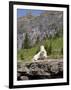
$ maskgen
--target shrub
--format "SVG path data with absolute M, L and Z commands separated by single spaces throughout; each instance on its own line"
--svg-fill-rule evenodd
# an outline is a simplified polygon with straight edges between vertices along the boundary
M 39 42 L 39 36 L 37 36 L 36 44 L 40 43 Z
M 24 60 L 24 55 L 22 53 L 20 56 L 21 61 L 22 60 Z
M 52 49 L 51 40 L 50 42 L 47 46 L 47 44 L 45 44 L 45 48 L 47 52 L 47 55 L 51 55 Z
M 23 47 L 26 49 L 30 48 L 29 41 L 28 34 L 26 33 L 24 41 Z
M 51 42 L 49 46 L 48 45 L 47 54 L 50 55 L 52 50 Z
M 61 49 L 61 53 L 63 56 L 63 46 Z
M 40 47 L 38 45 L 38 47 L 35 54 L 36 54 L 40 51 Z

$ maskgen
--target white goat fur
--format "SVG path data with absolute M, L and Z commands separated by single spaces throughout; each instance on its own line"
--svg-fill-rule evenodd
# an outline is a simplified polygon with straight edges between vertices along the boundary
M 47 58 L 47 53 L 43 45 L 41 46 L 40 47 L 40 51 L 34 56 L 32 60 L 35 61 L 37 61 L 39 59 L 41 51 L 42 52 L 44 52 L 44 57 Z

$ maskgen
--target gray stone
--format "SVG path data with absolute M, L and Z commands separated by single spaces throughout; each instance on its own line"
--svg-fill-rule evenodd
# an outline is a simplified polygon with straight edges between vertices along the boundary
M 47 79 L 52 78 L 62 78 L 63 76 L 63 60 L 58 60 L 60 59 L 57 60 L 48 60 L 48 62 L 46 61 L 41 62 L 27 63 L 23 65 L 24 64 L 20 63 L 21 68 L 18 68 L 18 72 L 17 70 L 18 74 L 17 72 L 17 77 L 21 79 L 22 80 L 27 80 L 30 79 L 28 78 L 33 79 L 32 76 L 33 77 L 35 78 L 34 79 L 39 78 L 37 79 L 43 78 L 41 79 L 46 78 L 44 79 L 49 78 Z M 40 77 L 37 77 L 38 75 Z M 31 77 L 30 78 L 30 76 L 31 76 Z M 34 76 L 35 76 L 36 77 L 34 77 Z
M 26 80 L 30 79 L 26 76 L 21 76 L 21 78 L 20 76 L 21 80 Z

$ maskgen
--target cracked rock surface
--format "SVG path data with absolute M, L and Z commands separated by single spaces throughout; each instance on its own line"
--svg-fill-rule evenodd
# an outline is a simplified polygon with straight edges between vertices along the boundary
M 51 60 L 46 61 L 48 60 L 45 61 L 45 60 L 41 62 L 42 61 L 29 63 L 24 63 L 18 62 L 17 65 L 17 79 L 20 80 L 30 80 L 43 79 L 48 79 L 59 78 L 63 78 L 63 60 L 61 59 L 49 59 Z

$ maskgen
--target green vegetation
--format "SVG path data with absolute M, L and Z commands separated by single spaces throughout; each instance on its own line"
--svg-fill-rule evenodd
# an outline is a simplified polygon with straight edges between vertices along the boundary
M 24 56 L 22 52 L 20 55 L 20 59 L 23 60 L 24 60 Z
M 30 62 L 33 57 L 36 53 L 38 49 L 38 46 L 33 47 L 28 49 L 23 49 L 19 50 L 17 54 L 19 56 L 17 57 L 19 61 L 20 59 L 21 61 L 21 56 L 23 53 L 24 59 L 22 60 L 27 61 L 29 61 Z
M 63 56 L 63 46 L 61 49 L 61 53 Z
M 49 38 L 51 39 L 46 38 L 46 39 L 42 41 L 43 45 L 44 45 L 47 52 L 49 58 L 62 58 L 63 56 L 63 37 L 58 37 L 56 38 Z M 27 48 L 28 44 L 27 47 L 25 44 L 25 48 L 23 48 L 17 52 L 17 56 L 18 60 L 22 60 L 31 62 L 31 60 L 36 53 L 39 52 L 40 48 L 40 44 L 41 45 L 39 42 L 37 43 L 32 47 L 31 48 Z M 26 35 L 26 37 L 27 37 L 27 36 Z M 26 43 L 26 40 L 25 41 Z
M 28 34 L 26 33 L 25 37 L 24 44 L 22 47 L 26 49 L 28 49 L 30 47 L 29 42 Z
M 44 45 L 47 52 L 47 55 L 51 55 L 52 51 L 52 46 L 51 41 L 50 39 L 49 45 L 46 41 L 45 45 Z

